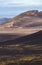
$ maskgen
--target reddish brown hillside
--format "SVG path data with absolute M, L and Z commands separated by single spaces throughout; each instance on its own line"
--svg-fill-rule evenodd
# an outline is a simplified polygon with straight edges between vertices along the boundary
M 11 28 L 17 27 L 21 27 L 25 28 L 26 26 L 26 28 L 31 27 L 42 27 L 42 12 L 40 10 L 40 12 L 37 10 L 33 10 L 29 11 L 22 13 L 19 15 L 13 18 L 9 21 L 6 23 L 2 25 L 5 27 L 13 27 Z

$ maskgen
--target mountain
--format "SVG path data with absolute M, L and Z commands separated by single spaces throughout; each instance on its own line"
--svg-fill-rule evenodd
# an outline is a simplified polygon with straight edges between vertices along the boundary
M 0 45 L 6 45 L 19 44 L 23 44 L 21 45 L 26 44 L 31 44 L 32 45 L 37 44 L 41 44 L 42 46 L 42 30 L 38 32 L 36 32 L 36 33 L 24 36 L 14 39 L 7 40 L 2 42 L 0 42 Z M 6 35 L 6 37 L 7 37 L 7 36 Z
M 12 18 L 0 18 L 0 24 L 2 24 L 10 20 Z
M 24 28 L 35 27 L 42 27 L 42 11 L 34 10 L 29 10 L 31 11 L 27 11 L 23 13 L 22 13 L 19 15 L 13 18 L 9 21 L 6 23 L 2 25 L 5 27 L 10 27 L 14 28 L 18 27 L 16 28 L 20 27 Z
M 42 11 L 39 12 L 38 10 L 30 10 L 32 11 L 28 11 L 21 14 L 13 18 L 6 22 L 1 25 L 0 26 L 0 65 L 5 65 L 3 64 L 10 65 L 42 65 Z

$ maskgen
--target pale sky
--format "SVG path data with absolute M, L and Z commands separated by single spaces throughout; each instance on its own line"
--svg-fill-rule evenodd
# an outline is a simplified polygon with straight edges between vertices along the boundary
M 42 0 L 0 0 L 0 5 L 1 7 L 12 6 L 32 6 L 30 5 L 37 6 L 41 6 L 42 4 Z
M 0 0 L 0 18 L 5 17 L 13 17 L 25 11 L 32 10 L 40 10 L 41 12 L 42 8 L 42 0 Z

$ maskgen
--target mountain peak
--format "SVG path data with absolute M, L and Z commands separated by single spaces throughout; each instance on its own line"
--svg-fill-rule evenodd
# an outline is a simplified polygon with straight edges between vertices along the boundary
M 38 10 L 29 10 L 31 11 L 27 11 L 27 14 L 30 16 L 37 16 L 38 14 Z

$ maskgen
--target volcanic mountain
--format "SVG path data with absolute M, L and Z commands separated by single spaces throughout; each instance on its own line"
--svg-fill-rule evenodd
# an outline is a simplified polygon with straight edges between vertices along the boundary
M 39 42 L 39 37 L 37 38 L 37 36 L 42 36 L 42 34 L 41 33 L 42 33 L 42 31 L 41 31 L 40 35 L 36 35 L 36 36 L 34 36 L 33 38 L 29 36 L 33 36 L 28 34 L 33 34 L 34 35 L 33 33 L 34 33 L 40 30 L 42 30 L 42 11 L 39 12 L 38 10 L 30 10 L 30 11 L 25 12 L 13 18 L 11 20 L 1 25 L 0 27 L 0 44 L 2 40 L 2 44 L 5 40 L 7 42 L 9 41 L 9 44 L 12 43 L 10 41 L 13 40 L 12 42 L 14 42 L 15 39 L 17 41 L 16 43 L 18 43 L 18 41 L 17 40 L 25 41 L 22 43 L 27 42 L 27 39 L 29 43 L 30 41 L 34 41 L 35 40 L 35 42 L 36 42 L 35 38 L 38 39 Z M 3 27 L 2 29 L 1 26 Z M 25 37 L 23 38 L 23 36 Z M 42 39 L 42 37 L 40 39 Z M 39 27 L 37 28 L 37 27 Z M 6 33 L 8 33 L 6 34 Z M 17 38 L 19 38 L 17 39 Z M 24 40 L 24 39 L 26 39 Z M 31 40 L 29 41 L 29 40 Z M 33 28 L 32 28 L 33 27 Z M 38 32 L 39 33 L 39 32 Z M 26 35 L 27 35 L 27 36 Z M 22 37 L 22 38 L 21 37 Z M 29 40 L 28 39 L 29 39 Z M 41 40 L 42 41 L 42 40 Z M 21 42 L 20 43 L 21 43 Z
M 10 27 L 14 28 L 18 27 L 16 28 L 21 27 L 25 28 L 32 27 L 42 27 L 42 11 L 35 10 L 32 10 L 22 13 L 19 15 L 13 18 L 9 21 L 6 23 L 2 25 L 5 27 Z

